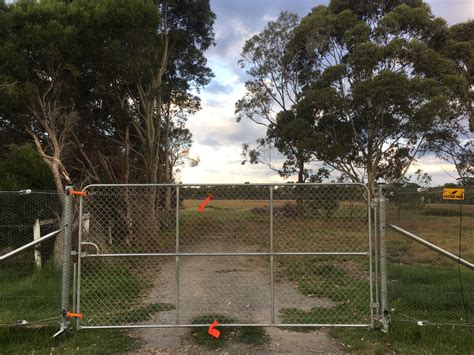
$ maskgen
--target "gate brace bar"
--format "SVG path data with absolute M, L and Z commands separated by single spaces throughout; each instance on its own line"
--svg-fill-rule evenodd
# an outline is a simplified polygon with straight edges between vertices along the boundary
M 453 260 L 462 265 L 474 270 L 474 264 L 469 262 L 468 261 L 457 256 L 441 248 L 436 245 L 429 242 L 403 229 L 394 225 L 388 225 L 388 226 L 403 235 L 441 254 Z
M 7 259 L 19 253 L 47 240 L 61 232 L 62 229 L 60 229 L 45 235 L 36 240 L 26 244 L 8 253 L 1 256 L 0 257 L 0 261 L 6 260 Z

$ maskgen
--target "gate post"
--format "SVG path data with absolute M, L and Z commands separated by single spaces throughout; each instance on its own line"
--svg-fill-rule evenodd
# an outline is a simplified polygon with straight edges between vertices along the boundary
M 63 259 L 62 280 L 61 303 L 61 308 L 63 315 L 61 323 L 61 330 L 63 331 L 67 329 L 68 325 L 68 320 L 66 316 L 69 307 L 70 285 L 71 257 L 72 243 L 73 213 L 74 215 L 73 206 L 73 197 L 68 190 L 72 190 L 72 186 L 66 186 L 65 191 L 66 195 L 65 197 L 63 231 L 64 229 L 64 240 Z
M 380 288 L 381 306 L 380 310 L 382 329 L 386 333 L 389 329 L 390 315 L 388 301 L 387 253 L 386 234 L 386 199 L 384 193 L 385 184 L 378 184 L 377 189 L 378 215 L 378 220 L 377 232 L 379 240 L 380 255 Z

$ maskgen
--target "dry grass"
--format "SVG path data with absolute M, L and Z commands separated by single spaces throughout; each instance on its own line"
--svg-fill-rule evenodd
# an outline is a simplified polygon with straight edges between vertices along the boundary
M 363 202 L 341 201 L 338 209 L 332 218 L 317 216 L 310 218 L 301 216 L 285 217 L 276 210 L 274 217 L 274 239 L 276 251 L 364 251 L 368 250 L 367 223 L 364 219 L 365 207 Z M 459 204 L 431 204 L 424 206 L 403 206 L 399 213 L 395 207 L 389 210 L 388 221 L 409 231 L 455 254 L 459 253 L 459 237 L 460 229 L 462 234 L 461 253 L 464 258 L 474 261 L 474 244 L 471 240 L 474 236 L 474 205 L 463 205 L 462 227 L 460 227 Z M 269 227 L 266 214 L 251 213 L 253 208 L 264 208 L 269 206 L 269 200 L 212 200 L 208 206 L 207 214 L 214 219 L 212 225 L 213 229 L 230 229 L 245 241 L 244 235 L 253 236 L 249 239 L 263 241 L 264 246 L 269 236 L 267 232 Z M 413 242 L 393 231 L 389 231 L 389 250 L 393 260 L 408 264 L 418 263 L 449 264 L 450 262 L 432 251 Z M 191 213 L 203 202 L 196 200 L 186 200 L 183 204 L 184 211 Z M 285 205 L 297 205 L 295 200 L 274 200 L 274 206 L 279 208 Z M 435 215 L 441 210 L 441 215 Z M 209 219 L 205 224 L 211 223 Z
M 215 208 L 224 208 L 247 209 L 251 209 L 256 207 L 261 208 L 269 206 L 269 200 L 213 200 L 206 206 L 211 206 Z M 182 206 L 182 207 L 186 209 L 191 208 L 198 208 L 203 202 L 199 200 L 184 200 Z M 276 200 L 273 202 L 274 206 L 280 207 L 286 204 L 293 204 L 297 203 L 293 200 Z
M 216 208 L 227 208 L 246 209 L 269 207 L 270 201 L 268 200 L 213 200 L 206 206 L 212 206 Z M 186 209 L 193 208 L 197 208 L 201 205 L 203 201 L 199 200 L 184 200 L 182 204 L 182 208 Z M 285 205 L 296 205 L 296 200 L 273 200 L 273 207 L 281 207 Z M 358 202 L 340 201 L 340 206 L 342 207 L 346 206 L 347 207 L 360 208 L 364 206 L 363 202 Z
M 459 252 L 459 239 L 461 231 L 461 253 L 464 258 L 470 260 L 474 260 L 474 217 L 468 216 L 463 216 L 462 221 L 459 216 L 435 216 L 425 215 L 423 209 L 416 210 L 404 211 L 399 220 L 394 215 L 389 222 L 409 231 L 414 234 L 431 242 L 457 255 Z M 389 237 L 391 241 L 392 255 L 395 255 L 397 260 L 404 263 L 447 263 L 446 258 L 439 256 L 428 248 L 420 246 L 416 243 L 409 240 L 393 231 L 389 231 Z M 463 206 L 470 210 L 474 210 L 472 206 Z M 445 209 L 446 205 L 441 207 Z

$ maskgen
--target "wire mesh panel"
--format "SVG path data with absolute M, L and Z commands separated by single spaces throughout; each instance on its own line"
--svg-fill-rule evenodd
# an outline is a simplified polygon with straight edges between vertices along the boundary
M 146 253 L 171 252 L 175 251 L 176 221 L 176 186 L 161 187 L 139 186 L 126 187 L 116 186 L 103 186 L 101 187 L 91 187 L 87 190 L 88 194 L 84 202 L 84 207 L 82 216 L 83 224 L 82 232 L 83 240 L 94 244 L 102 254 L 114 253 Z
M 80 285 L 78 295 L 78 311 L 85 314 L 80 327 L 96 327 L 207 326 L 201 319 L 215 318 L 221 325 L 371 325 L 371 271 L 370 224 L 367 189 L 360 185 L 343 184 L 325 185 L 311 184 L 259 185 L 243 184 L 238 185 L 91 185 L 85 189 L 88 193 L 81 201 Z
M 60 316 L 61 274 L 62 244 L 59 235 L 38 244 L 36 247 L 24 251 L 0 262 L 0 325 L 28 324 L 51 322 L 58 323 Z M 58 195 L 53 192 L 42 192 L 26 190 L 18 192 L 0 192 L 0 257 L 60 228 L 61 207 Z
M 268 251 L 270 222 L 269 217 L 269 186 L 239 185 L 215 185 L 213 186 L 184 186 L 180 188 L 180 195 L 181 207 L 179 217 L 180 252 L 247 252 Z
M 388 231 L 389 275 L 389 300 L 393 320 L 416 322 L 420 324 L 474 324 L 474 271 L 462 266 L 425 246 L 411 240 L 389 227 Z M 389 202 L 387 216 L 387 223 L 397 226 L 442 248 L 447 251 L 472 263 L 474 259 L 474 197 L 472 189 L 465 189 L 464 200 L 443 200 L 443 189 L 428 189 L 424 191 L 410 190 L 406 189 L 391 189 L 388 193 Z

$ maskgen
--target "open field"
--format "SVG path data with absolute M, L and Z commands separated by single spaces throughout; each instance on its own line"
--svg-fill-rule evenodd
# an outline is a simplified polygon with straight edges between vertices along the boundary
M 474 260 L 474 243 L 472 239 L 474 235 L 474 205 L 466 205 L 462 206 L 462 219 L 460 216 L 460 206 L 453 204 L 436 204 L 433 205 L 405 207 L 399 212 L 396 207 L 389 208 L 387 219 L 387 223 L 394 224 L 415 234 L 457 255 L 460 247 L 459 239 L 461 233 L 461 253 L 463 257 L 469 260 Z M 433 254 L 429 249 L 416 247 L 403 236 L 399 236 L 388 228 L 390 238 L 391 256 L 394 260 L 405 263 L 411 264 L 419 262 L 424 263 L 439 263 L 446 262 L 445 258 Z

